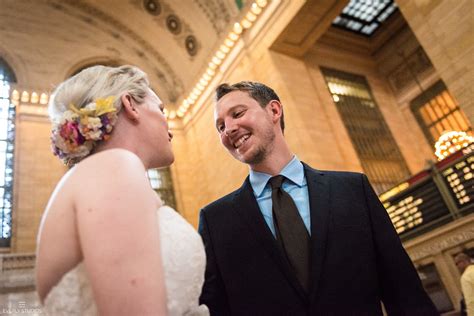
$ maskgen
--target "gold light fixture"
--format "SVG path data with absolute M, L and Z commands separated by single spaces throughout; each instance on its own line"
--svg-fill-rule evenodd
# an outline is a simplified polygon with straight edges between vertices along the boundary
M 21 95 L 21 102 L 25 102 L 23 103 L 29 102 L 30 96 L 30 95 L 27 91 L 23 91 Z
M 466 147 L 470 144 L 474 142 L 474 137 L 473 137 L 462 131 L 449 131 L 443 133 L 435 144 L 435 154 L 440 161 L 457 151 L 461 150 L 461 149 Z
M 13 90 L 10 96 L 11 102 L 17 105 L 18 105 L 19 102 L 36 104 L 47 105 L 49 100 L 49 94 L 47 93 L 38 93 L 34 91 L 30 91 L 24 90 L 21 93 L 17 89 Z
M 49 94 L 43 93 L 42 93 L 40 97 L 40 104 L 45 105 L 48 103 L 49 96 L 47 95 Z
M 30 102 L 35 104 L 39 102 L 39 96 L 36 92 L 32 92 Z
M 187 97 L 185 97 L 176 111 L 165 112 L 165 116 L 170 119 L 180 118 L 184 117 L 186 113 L 197 100 L 205 90 L 216 74 L 216 70 L 231 51 L 235 44 L 244 33 L 248 29 L 252 26 L 267 5 L 269 1 L 265 0 L 255 0 L 248 8 L 247 12 L 243 13 L 244 18 L 239 22 L 235 22 L 232 27 L 232 29 L 214 54 L 209 63 L 207 68 L 201 76 Z
M 14 101 L 19 101 L 20 99 L 20 94 L 17 90 L 13 90 L 11 95 L 11 99 Z

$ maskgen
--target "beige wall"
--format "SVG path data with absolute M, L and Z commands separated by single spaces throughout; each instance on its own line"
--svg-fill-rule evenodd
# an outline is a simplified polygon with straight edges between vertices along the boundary
M 473 38 L 474 30 L 474 2 L 470 0 L 446 0 L 442 1 L 412 0 L 397 0 L 400 9 L 440 76 L 466 113 L 470 121 L 474 123 L 474 91 L 472 87 L 474 78 L 474 42 Z
M 226 81 L 255 80 L 264 82 L 275 89 L 283 101 L 287 126 L 286 137 L 291 149 L 304 161 L 319 169 L 328 169 L 362 171 L 359 161 L 327 88 L 319 67 L 324 66 L 364 75 L 372 88 L 376 100 L 412 173 L 418 172 L 433 155 L 407 105 L 414 92 L 394 93 L 387 78 L 393 47 L 387 46 L 374 55 L 361 49 L 349 53 L 344 49 L 317 43 L 302 57 L 292 57 L 268 49 L 305 2 L 303 1 L 282 1 L 265 19 L 264 23 L 242 38 L 240 51 L 228 65 L 222 68 L 211 86 Z M 213 109 L 212 92 L 196 106 L 201 109 L 187 122 L 183 129 L 175 130 L 173 144 L 177 159 L 171 169 L 177 198 L 177 208 L 193 225 L 197 226 L 199 210 L 205 205 L 239 187 L 248 173 L 247 167 L 233 159 L 220 144 L 213 122 Z M 40 216 L 55 185 L 65 169 L 49 150 L 49 124 L 46 120 L 19 115 L 17 129 L 17 151 L 15 173 L 15 195 L 13 251 L 30 251 L 34 249 L 36 234 Z M 35 56 L 35 74 L 27 75 L 29 67 L 23 51 L 21 61 L 13 61 L 14 70 L 20 69 L 20 83 L 22 77 L 27 78 L 28 86 L 43 87 L 43 83 L 37 79 L 34 83 L 30 79 L 42 77 L 39 56 Z M 417 45 L 414 34 L 401 33 L 399 41 L 405 41 L 408 50 Z M 80 62 L 68 62 L 68 66 L 64 65 L 64 60 L 56 65 L 65 69 L 55 71 L 56 75 L 70 72 L 69 65 Z M 402 13 L 408 17 L 405 13 L 413 5 L 401 1 Z M 440 29 L 451 20 L 441 19 L 435 27 Z M 434 6 L 431 10 L 422 12 L 429 17 L 440 8 Z M 437 78 L 432 73 L 426 76 L 427 85 Z M 419 32 L 415 30 L 415 34 L 419 40 Z M 433 61 L 435 68 L 439 71 L 437 64 Z M 424 40 L 420 44 L 425 48 Z M 456 5 L 453 10 L 460 10 Z M 413 26 L 414 21 L 407 21 Z M 432 59 L 428 48 L 427 53 Z
M 399 63 L 394 52 L 399 48 L 408 54 L 421 45 L 434 66 L 419 77 L 422 88 L 427 88 L 441 78 L 473 122 L 474 118 L 472 87 L 473 71 L 472 0 L 442 0 L 438 1 L 416 0 L 397 0 L 399 5 L 413 32 L 407 29 L 398 33 L 390 43 L 373 52 L 363 43 L 351 50 L 333 45 L 326 41 L 319 41 L 301 57 L 292 57 L 269 49 L 306 1 L 300 0 L 276 0 L 271 3 L 281 3 L 264 19 L 265 23 L 253 29 L 239 41 L 240 48 L 233 61 L 226 61 L 211 85 L 215 86 L 221 82 L 236 82 L 242 80 L 255 80 L 263 82 L 275 89 L 283 102 L 287 127 L 285 135 L 290 147 L 300 159 L 319 169 L 362 171 L 359 160 L 320 71 L 323 66 L 363 75 L 367 78 L 379 107 L 412 173 L 424 168 L 426 159 L 433 159 L 433 154 L 409 108 L 409 101 L 419 94 L 418 86 L 412 83 L 405 90 L 395 91 L 389 78 Z M 176 160 L 171 169 L 179 212 L 197 228 L 199 210 L 205 205 L 238 188 L 248 174 L 248 168 L 231 157 L 221 145 L 214 127 L 212 93 L 207 91 L 206 97 L 198 101 L 196 113 L 187 122 L 184 127 L 174 130 L 173 146 Z M 17 120 L 13 225 L 13 236 L 11 252 L 31 252 L 35 250 L 37 233 L 41 216 L 51 193 L 66 169 L 57 158 L 51 154 L 49 141 L 50 127 L 46 117 L 23 113 L 19 106 Z M 110 58 L 132 62 L 153 70 L 147 61 L 139 61 L 130 48 L 123 51 L 88 46 L 78 55 L 57 53 L 72 50 L 74 46 L 64 50 L 54 46 L 55 54 L 44 53 L 45 45 L 35 50 L 25 38 L 15 46 L 0 47 L 0 52 L 17 73 L 20 88 L 34 88 L 45 92 L 68 74 L 76 64 L 109 54 Z M 450 256 L 465 246 L 472 247 L 474 214 L 404 244 L 416 264 L 435 263 L 455 307 L 460 298 L 459 275 Z
M 233 83 L 242 80 L 255 80 L 263 82 L 275 89 L 284 105 L 286 128 L 285 136 L 291 148 L 300 159 L 319 169 L 363 171 L 346 129 L 339 115 L 320 70 L 320 66 L 330 67 L 349 72 L 364 75 L 367 79 L 382 113 L 406 161 L 412 174 L 424 169 L 427 159 L 433 159 L 433 154 L 409 109 L 404 104 L 400 104 L 392 90 L 386 77 L 381 73 L 376 59 L 368 53 L 355 53 L 317 43 L 303 58 L 291 57 L 268 49 L 268 43 L 263 42 L 259 44 L 254 44 L 243 50 L 235 66 L 228 73 L 224 73 L 220 81 Z M 213 122 L 213 101 L 209 97 L 204 103 L 200 111 L 188 124 L 181 137 L 175 138 L 176 168 L 182 176 L 177 179 L 178 187 L 187 189 L 181 192 L 183 213 L 192 223 L 196 223 L 199 209 L 208 203 L 238 188 L 248 173 L 246 166 L 232 159 L 220 144 Z
M 36 248 L 36 237 L 38 230 L 40 220 L 49 198 L 54 188 L 66 169 L 58 159 L 52 155 L 50 148 L 50 124 L 46 117 L 26 114 L 21 114 L 21 106 L 17 117 L 16 134 L 14 205 L 12 220 L 13 227 L 12 252 L 34 252 Z

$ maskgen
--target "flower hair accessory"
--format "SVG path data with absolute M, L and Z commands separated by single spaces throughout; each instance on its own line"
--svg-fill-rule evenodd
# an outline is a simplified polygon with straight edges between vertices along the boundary
M 67 165 L 73 165 L 78 162 L 90 153 L 98 141 L 109 139 L 114 125 L 117 119 L 117 110 L 113 105 L 115 99 L 114 95 L 106 98 L 99 98 L 80 109 L 70 103 L 69 110 L 65 111 L 57 123 L 53 125 L 51 140 L 54 155 L 58 156 Z

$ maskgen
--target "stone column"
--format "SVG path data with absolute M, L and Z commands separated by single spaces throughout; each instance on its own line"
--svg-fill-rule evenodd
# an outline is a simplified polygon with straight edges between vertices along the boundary
M 473 14 L 474 2 L 470 0 L 396 0 L 405 18 L 442 79 L 452 94 L 457 100 L 472 124 L 474 123 L 474 96 L 472 87 L 474 76 L 474 18 Z

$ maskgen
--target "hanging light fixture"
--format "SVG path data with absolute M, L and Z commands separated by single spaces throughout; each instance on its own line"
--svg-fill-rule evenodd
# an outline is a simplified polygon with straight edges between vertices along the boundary
M 472 143 L 474 143 L 474 137 L 473 137 L 462 131 L 449 131 L 443 133 L 435 144 L 435 154 L 440 161 L 457 151 L 468 146 Z

